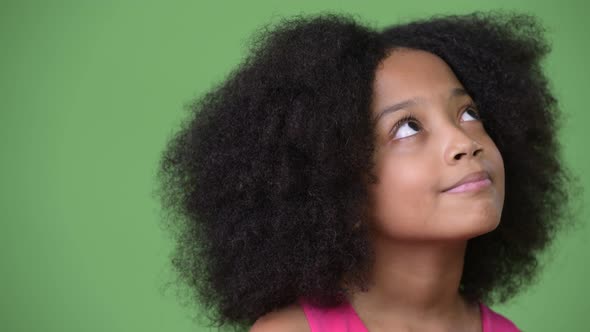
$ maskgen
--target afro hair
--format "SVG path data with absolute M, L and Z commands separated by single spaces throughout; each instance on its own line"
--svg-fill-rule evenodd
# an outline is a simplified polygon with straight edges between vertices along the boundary
M 246 58 L 226 79 L 189 104 L 190 115 L 167 144 L 159 169 L 159 193 L 167 213 L 166 224 L 175 234 L 176 248 L 171 260 L 180 280 L 189 287 L 191 298 L 213 316 L 209 318 L 219 325 L 247 326 L 266 313 L 287 306 L 303 296 L 325 307 L 340 303 L 347 292 L 340 283 L 344 276 L 362 288 L 373 259 L 364 222 L 368 197 L 367 179 L 374 179 L 372 159 L 375 135 L 370 113 L 372 86 L 378 64 L 396 47 L 426 50 L 445 60 L 478 105 L 485 128 L 497 146 L 505 162 L 505 202 L 500 224 L 494 231 L 469 240 L 459 292 L 468 299 L 490 302 L 504 302 L 532 282 L 539 269 L 539 255 L 553 240 L 557 231 L 569 220 L 567 207 L 575 181 L 561 160 L 557 134 L 560 112 L 540 63 L 551 48 L 543 36 L 543 27 L 530 15 L 501 12 L 475 12 L 470 14 L 441 16 L 376 29 L 360 24 L 351 16 L 331 14 L 291 18 L 257 35 Z

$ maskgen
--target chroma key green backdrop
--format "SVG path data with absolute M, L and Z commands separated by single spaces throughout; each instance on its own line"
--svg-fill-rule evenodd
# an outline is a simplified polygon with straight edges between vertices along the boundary
M 248 38 L 262 25 L 294 14 L 312 14 L 324 11 L 351 13 L 379 26 L 433 14 L 460 13 L 490 9 L 513 9 L 533 13 L 543 21 L 554 49 L 544 64 L 567 120 L 560 134 L 566 160 L 579 175 L 586 189 L 590 186 L 588 146 L 590 142 L 588 100 L 590 84 L 588 4 L 584 1 L 503 0 L 499 1 L 333 1 L 315 0 L 283 1 L 42 1 L 0 1 L 0 129 L 2 152 L 0 258 L 0 331 L 159 331 L 208 331 L 206 323 L 190 319 L 195 313 L 181 305 L 167 283 L 174 280 L 167 260 L 172 248 L 171 238 L 159 227 L 159 204 L 151 195 L 158 158 L 167 140 L 185 115 L 183 106 L 217 82 L 239 63 L 246 51 Z M 528 331 L 588 331 L 590 327 L 589 213 L 582 208 L 580 228 L 562 235 L 547 256 L 547 265 L 537 283 L 506 305 L 492 307 Z M 589 205 L 588 197 L 582 197 L 582 206 Z

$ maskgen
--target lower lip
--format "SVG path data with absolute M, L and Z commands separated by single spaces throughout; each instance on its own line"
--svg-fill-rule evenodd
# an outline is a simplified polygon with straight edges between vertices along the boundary
M 491 185 L 491 183 L 490 179 L 486 179 L 478 181 L 466 183 L 459 186 L 446 191 L 444 192 L 449 193 L 456 193 L 473 192 L 487 187 Z

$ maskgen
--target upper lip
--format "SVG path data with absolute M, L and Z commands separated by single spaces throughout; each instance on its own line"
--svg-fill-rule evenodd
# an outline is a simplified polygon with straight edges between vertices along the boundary
M 478 172 L 473 172 L 468 174 L 462 178 L 457 182 L 444 190 L 442 191 L 447 191 L 466 183 L 479 181 L 490 178 L 489 173 L 485 171 L 476 171 Z

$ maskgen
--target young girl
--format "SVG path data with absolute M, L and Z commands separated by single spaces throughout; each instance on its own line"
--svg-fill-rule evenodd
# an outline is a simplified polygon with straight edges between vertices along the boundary
M 392 26 L 380 31 L 362 25 L 348 16 L 326 14 L 285 20 L 256 39 L 250 54 L 226 80 L 193 103 L 191 116 L 164 151 L 160 171 L 162 201 L 178 243 L 172 262 L 181 280 L 191 287 L 194 298 L 218 325 L 259 332 L 270 331 L 519 331 L 515 324 L 487 306 L 513 297 L 538 274 L 538 254 L 547 247 L 566 218 L 571 177 L 559 157 L 557 135 L 559 110 L 539 63 L 550 49 L 537 22 L 531 16 L 501 12 L 475 13 L 467 15 L 443 16 Z

